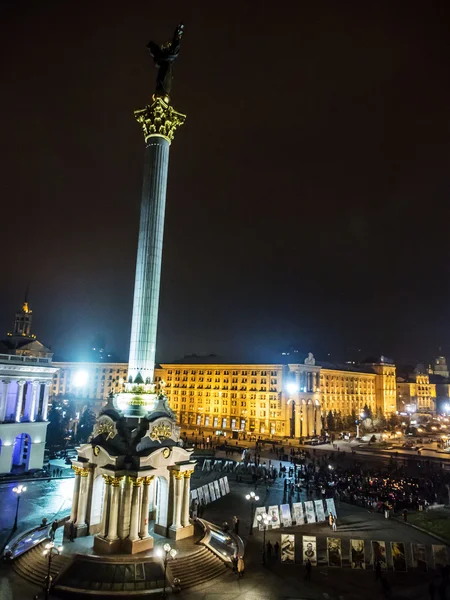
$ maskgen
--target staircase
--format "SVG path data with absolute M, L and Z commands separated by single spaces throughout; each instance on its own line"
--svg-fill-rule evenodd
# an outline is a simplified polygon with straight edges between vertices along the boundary
M 45 584 L 45 579 L 48 572 L 48 556 L 43 556 L 43 552 L 45 548 L 46 541 L 30 550 L 12 562 L 12 568 L 21 576 L 30 582 L 42 588 Z M 71 562 L 72 558 L 71 556 L 58 555 L 54 554 L 52 558 L 51 570 L 50 572 L 53 578 L 64 568 Z
M 173 560 L 168 564 L 168 570 L 170 570 L 171 580 L 174 578 L 179 578 L 182 590 L 192 587 L 211 580 L 227 572 L 227 568 L 224 562 L 203 545 L 198 551 L 193 554 Z

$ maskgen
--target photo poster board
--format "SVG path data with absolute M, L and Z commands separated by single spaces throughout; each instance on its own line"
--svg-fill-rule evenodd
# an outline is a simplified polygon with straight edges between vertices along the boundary
M 316 518 L 314 509 L 314 505 L 313 501 L 308 501 L 304 503 L 306 513 L 307 523 L 314 523 L 316 522 Z
M 295 534 L 281 534 L 281 562 L 285 564 L 295 564 Z
M 221 498 L 221 494 L 218 480 L 214 480 L 214 486 L 216 497 L 216 499 L 220 499 Z
M 191 500 L 198 499 L 198 493 L 196 489 L 192 489 L 194 490 L 191 490 Z
M 202 486 L 204 497 L 207 504 L 211 503 L 211 500 L 209 492 L 209 488 L 207 484 L 203 486 Z
M 423 572 L 427 572 L 427 563 L 426 546 L 422 544 L 412 543 L 411 546 L 412 561 L 413 567 L 419 571 Z
M 432 551 L 434 563 L 436 569 L 444 568 L 448 561 L 448 556 L 447 547 L 444 545 L 436 545 L 432 544 Z
M 300 502 L 296 503 L 292 503 L 292 515 L 294 522 L 295 520 L 296 525 L 304 525 L 305 523 L 304 513 L 303 508 L 303 504 Z
M 226 476 L 223 478 L 226 491 L 227 494 L 230 493 L 230 489 L 228 479 L 228 477 Z
M 403 572 L 407 571 L 406 557 L 405 550 L 405 544 L 401 542 L 391 542 L 391 552 L 392 556 L 393 570 L 397 572 Z
M 266 508 L 264 507 L 256 507 L 253 523 L 253 528 L 258 527 L 261 532 L 264 528 L 263 524 L 258 522 L 258 518 L 257 520 L 258 515 L 262 515 L 266 514 Z
M 315 536 L 303 536 L 302 545 L 302 549 L 303 563 L 304 565 L 309 558 L 312 566 L 317 566 L 317 545 Z
M 204 492 L 203 487 L 199 487 L 201 488 L 197 488 L 198 499 L 200 503 L 206 502 L 204 495 Z
M 216 498 L 214 484 L 213 482 L 209 482 L 208 487 L 209 487 L 209 491 L 212 503 L 213 502 L 217 499 Z
M 281 520 L 283 527 L 288 527 L 292 526 L 292 520 L 290 508 L 289 504 L 284 504 L 280 505 L 281 516 Z
M 226 491 L 224 482 L 224 478 L 221 478 L 219 481 L 220 488 L 222 496 L 224 496 L 228 493 Z
M 317 516 L 317 522 L 325 522 L 326 520 L 324 508 L 323 504 L 323 500 L 319 499 L 321 500 L 316 500 L 314 501 L 316 514 Z
M 326 501 L 326 508 L 325 512 L 327 518 L 330 513 L 333 515 L 337 517 L 337 514 L 335 506 L 334 499 L 332 498 L 327 498 Z
M 268 507 L 268 514 L 270 518 L 269 525 L 270 529 L 276 529 L 280 527 L 280 523 L 279 510 L 278 505 L 273 505 Z
M 381 568 L 382 570 L 386 570 L 387 568 L 386 545 L 384 541 L 375 541 L 371 541 L 372 550 L 372 554 L 373 568 L 375 569 L 376 562 L 380 562 Z
M 352 569 L 366 569 L 365 556 L 365 544 L 363 539 L 350 539 L 350 563 Z
M 342 567 L 342 560 L 341 539 L 333 537 L 327 537 L 327 545 L 328 567 Z

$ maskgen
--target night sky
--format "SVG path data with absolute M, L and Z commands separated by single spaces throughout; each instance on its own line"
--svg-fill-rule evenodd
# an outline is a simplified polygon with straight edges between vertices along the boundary
M 61 357 L 77 359 L 97 332 L 105 336 L 108 348 L 127 359 L 130 328 L 144 151 L 143 134 L 132 113 L 150 102 L 156 74 L 146 46 L 150 39 L 160 42 L 171 39 L 176 24 L 182 19 L 186 27 L 172 91 L 173 106 L 189 116 L 171 147 L 157 357 L 165 362 L 193 352 L 259 360 L 270 359 L 289 346 L 334 361 L 384 353 L 399 362 L 429 361 L 441 349 L 450 358 L 450 278 L 449 201 L 450 99 L 449 2 L 286 2 L 136 1 L 119 2 L 3 0 L 0 11 L 0 103 L 2 271 L 0 302 L 0 331 L 8 331 L 29 282 L 35 334 Z

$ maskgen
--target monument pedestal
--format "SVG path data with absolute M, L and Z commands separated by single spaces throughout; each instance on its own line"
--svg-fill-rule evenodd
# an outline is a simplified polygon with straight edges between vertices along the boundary
M 194 525 L 187 525 L 189 526 L 178 528 L 174 528 L 170 527 L 168 530 L 168 535 L 169 539 L 180 540 L 194 535 Z
M 142 539 L 132 541 L 128 538 L 123 541 L 122 548 L 124 553 L 130 554 L 134 554 L 146 551 L 152 549 L 154 545 L 154 541 L 153 537 L 149 536 L 149 537 Z
M 107 540 L 107 539 L 100 536 L 94 536 L 94 545 L 93 547 L 95 552 L 102 555 L 107 554 L 115 554 L 120 553 L 122 544 L 122 540 L 118 539 L 111 541 Z
M 100 554 L 135 554 L 152 549 L 154 545 L 153 537 L 150 536 L 146 538 L 133 541 L 128 538 L 123 540 L 119 539 L 112 541 L 110 541 L 103 537 L 99 536 L 94 536 L 94 551 Z

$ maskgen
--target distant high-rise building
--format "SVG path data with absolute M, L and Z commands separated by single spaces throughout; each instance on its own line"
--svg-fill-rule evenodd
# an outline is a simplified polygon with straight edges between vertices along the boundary
M 449 372 L 445 357 L 441 356 L 438 357 L 434 359 L 433 372 L 435 375 L 439 375 L 445 378 L 449 378 Z

